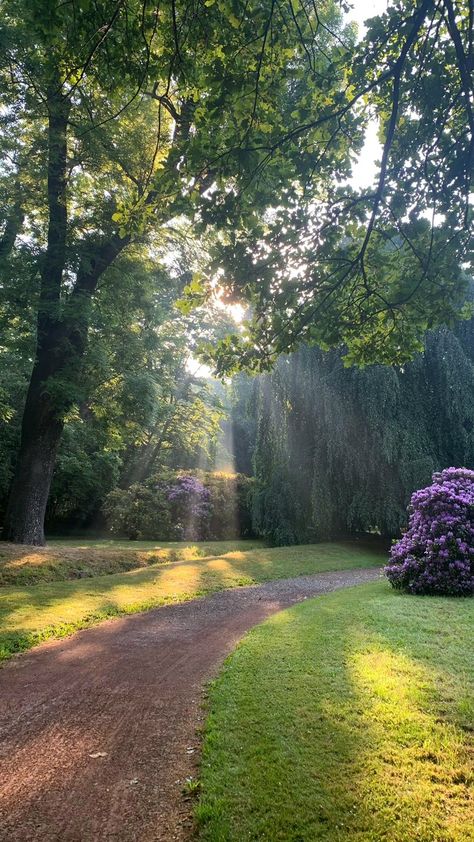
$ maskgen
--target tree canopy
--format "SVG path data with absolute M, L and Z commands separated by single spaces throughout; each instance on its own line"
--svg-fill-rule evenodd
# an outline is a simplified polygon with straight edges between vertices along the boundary
M 404 363 L 423 347 L 425 331 L 440 323 L 451 324 L 463 307 L 466 280 L 462 270 L 472 268 L 472 185 L 474 158 L 473 10 L 470 2 L 390 2 L 385 13 L 368 21 L 366 37 L 354 47 L 346 32 L 332 35 L 331 61 L 326 71 L 339 80 L 339 90 L 331 96 L 321 96 L 315 80 L 313 95 L 291 111 L 292 121 L 276 143 L 265 147 L 268 160 L 296 142 L 309 167 L 284 204 L 276 200 L 257 239 L 253 231 L 240 229 L 216 249 L 215 265 L 225 265 L 230 286 L 250 304 L 251 320 L 245 333 L 223 341 L 216 357 L 219 371 L 233 371 L 245 364 L 251 371 L 271 368 L 280 353 L 287 353 L 303 341 L 325 348 L 346 345 L 346 363 Z M 348 139 L 352 161 L 360 148 L 361 133 L 370 122 L 377 124 L 382 150 L 375 184 L 356 191 L 343 176 L 347 160 L 344 139 Z
M 47 513 L 47 525 L 55 530 L 85 526 L 97 528 L 102 524 L 100 509 L 105 497 L 112 488 L 142 481 L 160 470 L 212 466 L 226 397 L 217 386 L 200 376 L 199 365 L 192 355 L 199 336 L 218 337 L 229 329 L 229 319 L 224 310 L 196 310 L 184 317 L 174 309 L 174 301 L 189 277 L 161 269 L 139 252 L 129 251 L 109 272 L 94 299 L 91 312 L 88 344 L 75 403 L 66 414 L 63 434 L 56 461 Z M 0 511 L 4 510 L 18 447 L 22 412 L 30 371 L 30 356 L 34 346 L 34 319 L 26 320 L 20 332 L 10 322 L 11 307 L 17 302 L 15 284 L 4 284 L 0 316 L 2 323 L 11 326 L 10 332 L 2 332 L 3 345 L 0 351 L 0 381 L 4 435 L 0 439 Z
M 219 294 L 224 301 L 243 300 L 250 314 L 246 328 L 215 341 L 203 330 L 202 353 L 222 375 L 238 368 L 264 369 L 303 340 L 326 348 L 346 345 L 346 361 L 402 363 L 420 349 L 426 329 L 459 316 L 465 301 L 464 272 L 471 258 L 469 202 L 473 154 L 472 77 L 472 9 L 454 0 L 398 0 L 371 23 L 361 43 L 335 0 L 170 0 L 158 5 L 145 0 L 2 1 L 0 84 L 2 95 L 0 158 L 3 224 L 0 230 L 1 315 L 8 340 L 6 354 L 18 343 L 12 376 L 16 383 L 29 370 L 20 437 L 3 535 L 17 541 L 41 543 L 47 500 L 64 425 L 94 387 L 88 338 L 98 331 L 96 302 L 107 285 L 112 299 L 123 295 L 122 279 L 134 254 L 147 261 L 153 278 L 180 256 L 189 280 L 180 294 L 183 316 Z M 371 190 L 355 191 L 348 182 L 370 119 L 378 122 L 383 151 L 377 182 Z M 0 407 L 10 412 L 0 386 Z M 142 386 L 152 382 L 144 365 Z

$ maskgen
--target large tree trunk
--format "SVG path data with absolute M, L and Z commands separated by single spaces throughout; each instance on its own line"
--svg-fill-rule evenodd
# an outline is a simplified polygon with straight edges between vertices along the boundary
M 2 538 L 18 543 L 38 545 L 44 544 L 44 521 L 46 508 L 57 451 L 63 427 L 63 420 L 56 415 L 50 396 L 44 389 L 38 374 L 34 372 L 28 392 L 22 424 L 21 444 L 14 478 L 10 491 Z
M 49 218 L 47 244 L 41 270 L 41 284 L 37 323 L 37 343 L 34 366 L 27 395 L 22 423 L 21 442 L 2 532 L 3 539 L 30 544 L 44 544 L 44 519 L 56 457 L 66 414 L 77 399 L 81 378 L 81 369 L 87 338 L 91 300 L 102 274 L 129 241 L 129 237 L 112 236 L 108 241 L 91 244 L 85 249 L 74 288 L 66 300 L 62 300 L 62 282 L 66 256 L 67 220 L 67 178 L 66 173 L 67 151 L 67 137 L 70 103 L 62 94 L 59 76 L 53 80 L 48 93 L 48 200 Z
M 74 290 L 63 307 L 62 318 L 41 329 L 41 342 L 38 341 L 35 363 L 27 395 L 22 424 L 21 445 L 5 518 L 2 539 L 19 543 L 44 544 L 44 519 L 57 452 L 61 437 L 66 413 L 76 401 L 81 387 L 81 369 L 87 342 L 87 335 L 93 294 L 102 275 L 131 239 L 127 237 L 114 237 L 96 246 L 94 258 L 87 254 L 84 268 L 79 270 Z
M 70 104 L 62 94 L 59 72 L 54 74 L 48 92 L 48 204 L 49 216 L 46 252 L 42 263 L 40 296 L 37 321 L 37 345 L 34 365 L 23 416 L 20 450 L 5 517 L 2 537 L 16 542 L 36 544 L 44 544 L 44 518 L 57 449 L 62 431 L 63 422 L 54 407 L 54 400 L 48 389 L 48 381 L 62 365 L 56 339 L 60 328 L 60 304 L 62 280 L 65 262 L 67 225 L 67 181 L 66 172 L 67 150 L 67 134 Z

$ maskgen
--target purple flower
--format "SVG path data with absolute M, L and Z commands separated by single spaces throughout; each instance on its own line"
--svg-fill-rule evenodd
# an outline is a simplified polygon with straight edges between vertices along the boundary
M 415 593 L 462 595 L 473 595 L 474 589 L 474 472 L 467 469 L 451 467 L 433 475 L 433 484 L 417 491 L 412 496 L 409 508 L 409 527 L 401 539 L 391 547 L 390 561 L 384 570 L 393 587 Z

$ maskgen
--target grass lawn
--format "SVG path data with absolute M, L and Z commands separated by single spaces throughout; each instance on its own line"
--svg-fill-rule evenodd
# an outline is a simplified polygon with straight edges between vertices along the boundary
M 341 543 L 312 545 L 271 549 L 234 549 L 220 555 L 200 557 L 180 563 L 162 562 L 149 565 L 145 568 L 82 579 L 64 580 L 21 586 L 0 588 L 0 660 L 50 637 L 58 637 L 115 615 L 136 612 L 164 604 L 180 602 L 226 588 L 259 583 L 269 580 L 319 572 L 381 565 L 385 561 L 382 553 L 360 546 Z
M 62 539 L 51 540 L 46 547 L 33 547 L 4 543 L 0 543 L 0 587 L 11 585 L 26 585 L 45 582 L 80 578 L 122 572 L 162 562 L 190 561 L 209 556 L 215 556 L 236 550 L 246 551 L 264 546 L 263 542 L 256 540 L 192 542 L 166 542 L 82 539 L 78 540 Z
M 474 600 L 407 596 L 396 593 L 384 582 L 349 589 L 311 600 L 276 615 L 250 632 L 228 661 L 210 691 L 210 711 L 205 730 L 200 801 L 197 810 L 201 841 L 211 842 L 243 842 L 247 840 L 298 842 L 467 842 L 474 839 Z

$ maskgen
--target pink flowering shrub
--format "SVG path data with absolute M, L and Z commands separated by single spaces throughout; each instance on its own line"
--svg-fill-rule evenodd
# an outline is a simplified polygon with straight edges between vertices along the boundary
M 474 595 L 474 471 L 451 467 L 433 475 L 433 484 L 415 492 L 411 498 L 408 529 L 401 539 L 392 546 L 389 563 L 385 568 L 385 572 L 393 587 L 417 594 Z

